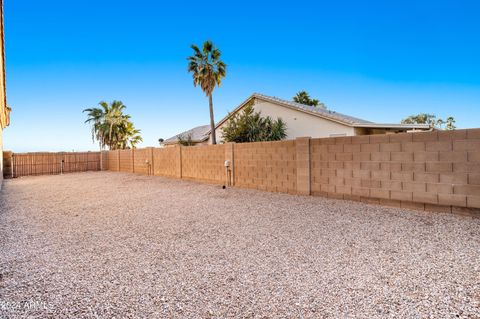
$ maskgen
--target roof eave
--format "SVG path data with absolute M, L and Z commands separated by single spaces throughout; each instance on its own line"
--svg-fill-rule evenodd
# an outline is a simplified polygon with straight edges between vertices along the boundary
M 255 93 L 250 96 L 243 102 L 238 106 L 231 112 L 230 112 L 224 117 L 216 124 L 215 129 L 219 128 L 222 124 L 228 120 L 231 116 L 237 112 L 244 106 L 253 98 L 254 98 L 256 94 Z M 208 132 L 209 136 L 211 134 L 211 130 L 209 130 Z
M 431 129 L 430 125 L 426 124 L 380 124 L 374 123 L 370 124 L 362 123 L 356 123 L 352 125 L 353 127 L 372 128 L 386 128 L 407 129 Z

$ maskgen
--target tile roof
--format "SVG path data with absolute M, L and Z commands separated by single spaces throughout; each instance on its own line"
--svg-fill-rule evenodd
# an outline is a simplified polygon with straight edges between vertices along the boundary
M 343 122 L 350 124 L 368 124 L 373 122 L 362 119 L 340 113 L 330 110 L 323 106 L 311 106 L 298 103 L 258 93 L 255 93 L 251 96 L 253 97 L 265 100 L 272 102 L 290 106 L 290 107 L 309 112 L 318 114 L 331 119 Z
M 191 135 L 191 137 L 192 141 L 197 142 L 202 142 L 208 139 L 210 131 L 210 125 L 202 125 L 183 132 L 167 139 L 163 142 L 166 144 L 170 144 L 177 143 L 178 141 L 178 137 L 181 136 L 187 137 L 187 136 Z

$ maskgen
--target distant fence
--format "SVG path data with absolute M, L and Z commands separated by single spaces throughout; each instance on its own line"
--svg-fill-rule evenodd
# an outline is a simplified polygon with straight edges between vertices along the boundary
M 392 206 L 434 211 L 445 211 L 480 216 L 480 129 L 441 131 L 329 138 L 299 138 L 287 141 L 234 144 L 230 143 L 211 146 L 154 148 L 104 152 L 104 169 L 150 175 L 158 175 L 286 193 L 323 196 L 331 198 L 355 200 Z M 225 167 L 226 160 L 230 166 Z
M 41 152 L 33 153 L 20 153 L 4 152 L 4 178 L 12 178 L 34 175 L 52 175 L 65 173 L 91 171 L 100 171 L 100 152 L 72 152 L 50 153 Z

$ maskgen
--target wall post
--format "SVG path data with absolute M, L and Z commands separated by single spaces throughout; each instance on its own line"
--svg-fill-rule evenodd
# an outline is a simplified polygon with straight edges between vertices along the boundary
M 182 147 L 183 146 L 179 145 L 174 146 L 177 148 L 176 159 L 176 164 L 177 162 L 176 169 L 176 177 L 180 179 L 182 178 Z
M 310 195 L 311 193 L 310 163 L 310 137 L 300 137 L 296 139 L 296 154 L 297 190 L 297 194 L 302 195 Z
M 134 148 L 131 149 L 132 165 L 132 173 L 135 173 L 135 167 L 134 152 Z
M 117 150 L 117 164 L 118 164 L 117 168 L 119 168 L 116 170 L 120 172 L 121 171 L 120 168 L 120 150 Z
M 103 170 L 107 170 L 106 171 L 110 170 L 109 163 L 110 165 L 109 159 L 110 155 L 109 152 L 104 151 L 102 152 L 104 155 L 103 166 Z
M 151 147 L 150 150 L 150 170 L 149 175 L 154 175 L 154 158 L 153 153 L 154 147 Z

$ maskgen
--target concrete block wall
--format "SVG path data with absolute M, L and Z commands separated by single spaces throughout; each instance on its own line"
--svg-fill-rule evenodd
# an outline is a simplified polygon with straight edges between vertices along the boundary
M 108 170 L 109 162 L 109 160 L 108 151 L 101 151 L 100 154 L 100 168 L 103 172 L 103 170 Z
M 181 177 L 180 172 L 181 161 L 180 154 L 180 147 L 172 147 L 168 148 L 153 148 L 153 174 L 179 178 Z
M 119 171 L 124 172 L 134 172 L 134 150 L 130 149 L 126 149 L 128 150 L 117 150 L 118 154 L 118 163 Z
M 234 186 L 294 194 L 324 196 L 331 198 L 352 200 L 413 209 L 450 212 L 480 216 L 480 128 L 467 130 L 442 131 L 313 139 L 306 137 L 287 141 L 213 145 L 213 146 L 154 148 L 118 151 L 109 151 L 107 157 L 108 169 L 147 174 L 149 168 L 145 165 L 147 158 L 153 167 L 152 174 L 225 184 Z M 230 165 L 227 171 L 224 164 L 227 159 Z
M 134 172 L 139 174 L 146 175 L 152 175 L 153 152 L 153 148 L 144 148 L 142 149 L 136 149 L 134 152 Z
M 224 165 L 225 159 L 225 144 L 214 145 L 197 147 L 180 147 L 181 153 L 181 177 L 183 178 L 204 181 L 214 183 L 225 183 L 226 179 L 226 169 Z
M 289 141 L 267 142 L 234 144 L 234 185 L 242 187 L 251 188 L 269 191 L 297 194 L 297 181 L 296 140 Z
M 463 212 L 476 211 L 480 206 L 480 129 L 441 131 L 347 137 L 310 140 L 311 172 L 312 194 L 336 198 L 360 200 L 401 207 L 421 209 Z
M 226 144 L 225 145 L 225 159 L 226 163 L 228 160 L 228 167 L 226 167 L 226 184 L 229 186 L 234 186 L 235 176 L 235 160 L 234 143 L 228 143 Z
M 296 145 L 295 149 L 296 155 L 296 163 L 297 171 L 296 169 L 297 187 L 297 194 L 304 195 L 311 195 L 311 181 L 310 174 L 311 170 L 310 163 L 311 165 L 310 150 L 310 138 L 298 138 L 296 141 Z
M 119 155 L 118 151 L 105 151 L 107 152 L 103 152 L 102 158 L 104 158 L 107 165 L 104 166 L 103 169 L 104 170 L 119 171 Z

